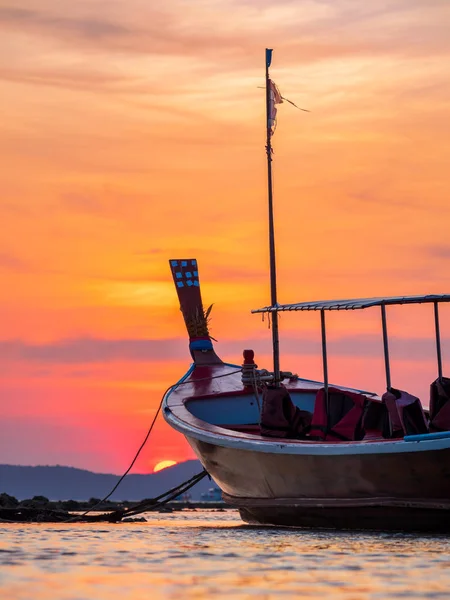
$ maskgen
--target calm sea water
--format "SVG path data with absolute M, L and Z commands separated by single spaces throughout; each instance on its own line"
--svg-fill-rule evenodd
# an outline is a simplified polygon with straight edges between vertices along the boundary
M 450 538 L 441 536 L 417 536 L 401 534 L 342 533 L 249 527 L 242 523 L 237 512 L 184 511 L 168 514 L 147 514 L 148 522 L 105 525 L 0 524 L 0 596 L 2 600 L 109 600 L 234 598 L 238 599 L 309 598 L 357 600 L 431 598 L 450 599 Z

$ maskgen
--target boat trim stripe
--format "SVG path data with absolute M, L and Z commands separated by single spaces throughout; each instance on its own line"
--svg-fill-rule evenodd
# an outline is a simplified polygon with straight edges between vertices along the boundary
M 347 442 L 332 443 L 312 441 L 264 440 L 252 435 L 234 435 L 223 428 L 203 423 L 212 430 L 203 429 L 190 424 L 180 418 L 177 413 L 187 411 L 184 406 L 175 406 L 171 408 L 165 405 L 163 413 L 165 420 L 175 429 L 184 435 L 209 444 L 215 446 L 245 450 L 255 452 L 272 453 L 277 454 L 335 456 L 344 455 L 392 454 L 444 450 L 450 448 L 450 438 L 438 439 L 425 439 L 418 441 L 391 440 L 358 442 Z M 194 418 L 190 415 L 191 419 L 203 425 L 201 420 Z
M 225 502 L 238 508 L 261 507 L 276 507 L 323 508 L 334 507 L 341 508 L 364 507 L 374 506 L 385 507 L 390 506 L 394 507 L 415 508 L 430 508 L 450 511 L 450 500 L 436 499 L 418 499 L 386 497 L 354 498 L 262 498 L 240 497 L 232 496 L 223 492 L 222 497 Z

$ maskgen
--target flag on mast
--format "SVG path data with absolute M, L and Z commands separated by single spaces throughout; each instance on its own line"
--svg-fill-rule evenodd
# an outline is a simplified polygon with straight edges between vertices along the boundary
M 277 110 L 276 105 L 283 103 L 283 99 L 278 88 L 274 82 L 270 79 L 268 79 L 269 91 L 269 102 L 268 129 L 271 136 L 274 134 L 276 127 L 276 118 Z
M 265 56 L 266 60 L 266 85 L 269 90 L 267 108 L 267 130 L 269 139 L 274 134 L 276 127 L 277 104 L 281 104 L 284 100 L 289 103 L 299 110 L 306 112 L 310 112 L 309 110 L 299 107 L 289 99 L 282 96 L 276 84 L 269 78 L 269 67 L 271 66 L 273 49 L 266 48 L 266 52 Z

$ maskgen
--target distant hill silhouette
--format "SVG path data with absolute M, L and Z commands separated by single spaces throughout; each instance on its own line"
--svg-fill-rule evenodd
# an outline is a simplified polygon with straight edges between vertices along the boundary
M 89 471 L 71 467 L 59 466 L 26 466 L 0 465 L 0 493 L 4 492 L 21 500 L 40 495 L 44 496 L 51 500 L 67 500 L 71 499 L 84 501 L 93 498 L 103 498 L 113 487 L 119 479 L 119 475 L 94 473 Z M 202 464 L 196 460 L 189 460 L 158 472 L 146 475 L 136 474 L 129 474 L 110 498 L 114 501 L 126 500 L 135 501 L 156 496 L 185 481 L 202 470 Z M 191 495 L 193 500 L 201 500 L 201 494 L 217 485 L 206 477 L 190 490 Z

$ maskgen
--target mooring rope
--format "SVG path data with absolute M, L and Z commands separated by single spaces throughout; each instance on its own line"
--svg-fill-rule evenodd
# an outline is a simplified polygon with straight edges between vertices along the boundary
M 133 516 L 157 509 L 166 504 L 187 491 L 209 474 L 204 470 L 182 483 L 154 499 L 147 500 L 127 509 L 122 512 L 121 518 Z
M 213 376 L 194 379 L 190 379 L 184 380 L 184 378 L 168 387 L 163 394 L 159 403 L 156 413 L 144 439 L 129 466 L 108 494 L 79 516 L 75 516 L 66 522 L 79 521 L 85 517 L 96 508 L 106 502 L 117 489 L 128 474 L 134 465 L 141 452 L 148 440 L 161 410 L 163 401 L 167 394 L 175 389 L 179 386 L 193 383 L 221 378 L 233 375 L 242 372 L 242 368 L 238 368 L 238 369 L 225 373 Z M 157 501 L 161 497 L 163 497 L 173 490 L 171 490 L 153 500 Z M 207 475 L 207 471 L 205 471 L 195 477 L 202 475 L 200 479 Z M 188 480 L 179 486 L 183 486 L 192 480 Z M 189 487 L 198 482 L 196 481 Z M 174 495 L 179 495 L 180 492 Z M 93 519 L 91 516 L 89 520 Z
M 104 514 L 92 516 L 88 516 L 87 511 L 81 515 L 74 516 L 70 519 L 66 519 L 67 513 L 57 510 L 43 508 L 39 509 L 24 507 L 15 510 L 11 509 L 4 510 L 0 512 L 3 518 L 1 520 L 5 522 L 14 522 L 18 520 L 3 517 L 13 517 L 20 514 L 25 517 L 22 521 L 26 521 L 26 516 L 32 518 L 38 516 L 38 521 L 45 520 L 45 517 L 51 518 L 55 522 L 61 522 L 65 523 L 72 522 L 117 522 L 127 517 L 131 517 L 146 512 L 157 510 L 178 496 L 186 492 L 205 477 L 209 475 L 205 469 L 183 482 L 154 498 L 138 503 L 133 506 L 115 510 Z

